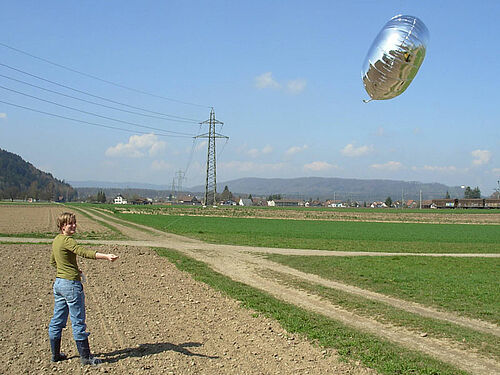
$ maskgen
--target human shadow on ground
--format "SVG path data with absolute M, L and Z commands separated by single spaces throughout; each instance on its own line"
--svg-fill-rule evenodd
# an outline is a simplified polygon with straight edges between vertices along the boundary
M 141 357 L 149 355 L 158 354 L 167 351 L 174 351 L 189 356 L 195 356 L 213 359 L 220 358 L 217 356 L 211 356 L 195 353 L 185 348 L 198 347 L 202 346 L 202 343 L 192 342 L 188 342 L 176 345 L 176 344 L 166 342 L 164 343 L 151 343 L 141 344 L 136 347 L 122 349 L 106 353 L 102 353 L 96 354 L 103 362 L 110 363 L 116 362 L 128 357 Z

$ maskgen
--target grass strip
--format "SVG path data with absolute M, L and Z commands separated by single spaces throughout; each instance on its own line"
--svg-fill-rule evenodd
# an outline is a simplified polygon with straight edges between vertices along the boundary
M 455 341 L 457 345 L 466 350 L 473 350 L 490 355 L 496 359 L 500 359 L 500 340 L 497 336 L 480 332 L 448 322 L 425 317 L 396 308 L 386 304 L 368 299 L 332 288 L 325 287 L 287 274 L 270 270 L 266 270 L 261 273 L 263 277 L 269 278 L 282 284 L 291 286 L 321 297 L 332 303 L 356 314 L 377 320 L 382 323 L 399 326 L 419 334 L 426 333 L 430 337 Z
M 74 238 L 97 239 L 103 239 L 116 240 L 127 239 L 124 235 L 114 227 L 107 222 L 102 220 L 96 219 L 86 212 L 86 211 L 79 208 L 72 204 L 69 208 L 73 209 L 90 220 L 94 221 L 110 230 L 112 234 L 107 234 L 97 233 L 92 231 L 92 233 L 90 236 L 88 233 L 76 234 Z
M 10 237 L 29 238 L 39 238 L 50 239 L 54 238 L 57 234 L 56 232 L 35 232 L 31 233 L 0 233 L 0 237 Z
M 482 319 L 500 325 L 500 290 L 498 286 L 498 276 L 500 272 L 500 258 L 466 258 L 432 257 L 395 256 L 387 257 L 324 257 L 302 256 L 287 256 L 276 254 L 263 255 L 268 259 L 304 272 L 317 275 L 323 278 L 357 286 L 361 288 L 434 307 L 438 309 L 455 312 L 462 315 L 477 319 Z
M 359 332 L 333 320 L 316 313 L 310 312 L 279 300 L 266 293 L 233 280 L 212 270 L 205 264 L 188 257 L 176 251 L 156 248 L 156 252 L 160 255 L 167 257 L 178 269 L 191 273 L 194 279 L 203 282 L 237 300 L 242 301 L 242 306 L 259 312 L 266 316 L 277 320 L 288 332 L 300 334 L 324 347 L 335 349 L 343 360 L 358 361 L 382 374 L 447 375 L 467 374 L 452 366 L 422 354 L 404 348 L 370 334 Z

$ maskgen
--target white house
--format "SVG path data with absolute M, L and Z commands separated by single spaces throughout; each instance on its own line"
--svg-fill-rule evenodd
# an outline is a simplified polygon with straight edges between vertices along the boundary
M 378 201 L 380 202 L 373 202 L 370 206 L 370 208 L 387 208 L 387 206 L 384 202 Z
M 253 206 L 253 201 L 251 199 L 245 198 L 240 198 L 239 203 L 240 206 Z
M 329 204 L 328 207 L 337 208 L 346 208 L 346 207 L 345 203 L 341 202 L 336 202 Z
M 115 197 L 113 201 L 115 205 L 116 204 L 126 204 L 128 203 L 126 199 L 120 194 L 119 195 Z

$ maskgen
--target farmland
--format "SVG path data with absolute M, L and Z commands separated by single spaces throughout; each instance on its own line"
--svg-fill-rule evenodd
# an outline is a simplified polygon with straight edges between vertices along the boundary
M 220 206 L 216 208 L 212 207 L 190 206 L 137 206 L 127 205 L 123 206 L 109 205 L 102 206 L 115 213 L 135 213 L 157 215 L 222 217 L 303 220 L 352 221 L 385 222 L 452 223 L 475 224 L 500 224 L 500 210 L 470 210 L 392 209 L 346 208 L 323 208 L 285 207 L 281 208 L 271 207 L 262 207 Z
M 116 216 L 138 223 L 178 234 L 188 236 L 209 242 L 248 246 L 353 251 L 379 251 L 421 253 L 500 253 L 500 225 L 441 224 L 337 221 L 266 219 L 219 217 L 155 215 L 123 213 Z
M 116 307 L 148 321 L 148 314 L 155 316 L 155 309 L 137 310 L 128 298 L 134 292 L 119 289 L 126 279 L 130 288 L 140 273 L 141 289 L 146 296 L 149 290 L 160 297 L 158 308 L 168 308 L 168 296 L 144 282 L 162 281 L 159 268 L 153 277 L 143 278 L 141 271 L 146 265 L 133 262 L 149 259 L 151 264 L 163 264 L 162 259 L 198 280 L 248 308 L 253 319 L 270 319 L 278 322 L 285 331 L 285 338 L 295 334 L 294 341 L 307 339 L 320 345 L 320 352 L 329 354 L 307 369 L 311 373 L 330 373 L 321 369 L 326 358 L 341 358 L 357 366 L 347 369 L 335 363 L 335 373 L 372 373 L 370 368 L 381 374 L 411 373 L 416 374 L 491 374 L 499 371 L 499 315 L 498 300 L 499 242 L 497 213 L 425 213 L 426 218 L 417 220 L 338 220 L 283 218 L 295 210 L 268 210 L 277 214 L 271 218 L 240 216 L 241 210 L 226 210 L 204 215 L 153 207 L 132 212 L 134 207 L 115 208 L 107 206 L 69 205 L 88 219 L 129 237 L 127 241 L 113 241 L 125 253 L 135 254 L 116 278 L 122 281 L 112 286 L 118 297 Z M 119 314 L 123 328 L 115 327 L 108 335 L 122 337 L 115 345 L 123 346 L 135 341 L 129 338 L 128 315 Z M 282 363 L 274 367 L 263 355 L 263 362 L 256 362 L 264 372 L 293 371 Z M 127 355 L 115 364 L 109 363 L 108 369 L 115 372 L 124 364 L 132 364 Z M 158 367 L 165 354 L 153 351 L 148 355 Z M 253 353 L 253 349 L 239 338 L 235 341 L 242 352 Z M 147 238 L 159 257 L 136 247 L 148 245 Z M 212 365 L 200 358 L 208 370 L 202 373 L 217 373 Z M 160 341 L 172 336 L 165 332 L 151 338 Z M 170 328 L 182 333 L 184 319 Z M 474 216 L 476 224 L 466 224 L 463 217 Z M 261 351 L 275 346 L 275 341 L 262 344 Z M 198 315 L 186 319 L 197 327 Z M 201 308 L 205 304 L 202 294 L 196 294 Z M 174 278 L 168 286 L 172 291 L 177 288 Z M 224 363 L 226 356 L 219 353 L 221 359 L 210 363 Z M 208 348 L 212 333 L 206 331 L 204 324 Z M 3 249 L 24 246 L 4 244 Z M 250 367 L 245 367 L 247 373 L 259 373 Z M 175 363 L 180 369 L 184 365 L 181 358 Z M 477 218 L 488 218 L 482 225 Z M 245 357 L 241 357 L 241 366 L 245 366 Z M 294 369 L 304 364 L 299 360 Z M 189 283 L 189 288 L 196 289 L 195 284 Z M 224 329 L 219 328 L 222 336 L 226 334 Z M 260 208 L 251 212 L 268 211 Z M 147 299 L 140 298 L 145 307 Z M 218 306 L 224 310 L 225 301 Z

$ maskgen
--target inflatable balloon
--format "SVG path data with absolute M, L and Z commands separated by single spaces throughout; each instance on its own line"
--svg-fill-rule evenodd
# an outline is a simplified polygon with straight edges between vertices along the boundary
M 407 15 L 396 15 L 382 29 L 374 40 L 363 65 L 362 76 L 364 86 L 371 99 L 364 101 L 391 99 L 403 93 L 408 87 L 417 73 L 424 59 L 429 38 L 428 30 L 422 21 L 415 17 Z

